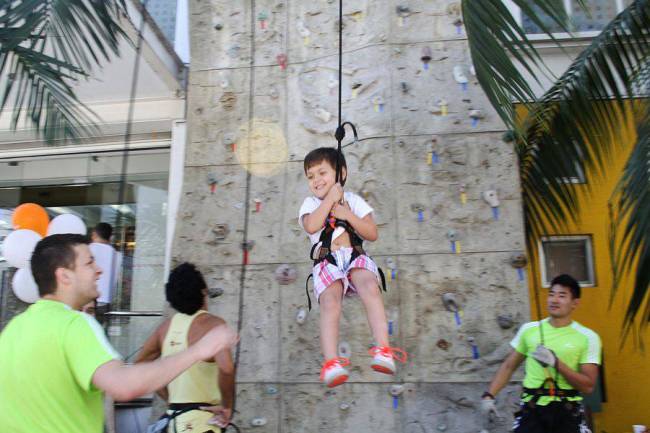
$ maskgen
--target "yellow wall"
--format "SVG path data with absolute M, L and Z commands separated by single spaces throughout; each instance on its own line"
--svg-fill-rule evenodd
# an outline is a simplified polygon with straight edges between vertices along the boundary
M 622 322 L 630 290 L 630 279 L 624 280 L 610 309 L 609 305 L 612 283 L 608 238 L 608 201 L 619 178 L 632 147 L 632 138 L 611 159 L 611 166 L 605 176 L 591 176 L 587 171 L 586 176 L 591 191 L 584 185 L 574 185 L 580 191 L 581 205 L 581 222 L 566 232 L 557 232 L 548 234 L 569 234 L 592 235 L 596 286 L 583 288 L 581 303 L 575 314 L 575 320 L 597 332 L 602 339 L 605 358 L 605 380 L 607 403 L 603 403 L 602 412 L 594 415 L 594 432 L 620 433 L 631 432 L 633 424 L 644 424 L 650 427 L 650 354 L 644 353 L 634 343 L 634 336 L 628 337 L 628 342 L 620 349 Z M 543 288 L 540 295 L 544 312 L 547 290 Z M 532 311 L 531 316 L 535 316 L 532 284 L 530 290 Z

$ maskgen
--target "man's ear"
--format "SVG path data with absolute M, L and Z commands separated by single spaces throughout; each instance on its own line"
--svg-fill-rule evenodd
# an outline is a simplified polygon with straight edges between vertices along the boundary
M 56 269 L 54 274 L 56 279 L 57 287 L 60 287 L 64 285 L 68 285 L 71 284 L 71 272 L 70 270 L 63 267 L 60 267 Z

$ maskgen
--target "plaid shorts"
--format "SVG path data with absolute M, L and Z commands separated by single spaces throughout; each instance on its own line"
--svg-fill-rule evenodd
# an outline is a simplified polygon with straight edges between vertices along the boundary
M 336 260 L 336 264 L 329 263 L 326 259 L 322 261 L 313 267 L 313 276 L 314 286 L 313 288 L 317 301 L 322 293 L 337 280 L 341 280 L 343 285 L 343 291 L 344 295 L 351 295 L 357 292 L 350 278 L 350 271 L 355 268 L 366 269 L 373 272 L 380 283 L 377 265 L 371 258 L 365 255 L 360 255 L 353 260 L 351 260 L 353 249 L 349 247 L 330 252 Z

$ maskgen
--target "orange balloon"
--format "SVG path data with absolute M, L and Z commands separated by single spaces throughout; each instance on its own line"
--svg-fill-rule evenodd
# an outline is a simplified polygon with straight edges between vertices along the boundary
M 49 216 L 42 206 L 32 203 L 26 203 L 18 206 L 14 211 L 12 217 L 12 224 L 15 229 L 27 229 L 32 230 L 44 237 L 46 235 L 49 222 Z

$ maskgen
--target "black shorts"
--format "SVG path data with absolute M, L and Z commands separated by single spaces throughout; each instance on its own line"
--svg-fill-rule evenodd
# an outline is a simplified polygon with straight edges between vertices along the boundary
M 583 408 L 581 402 L 570 402 L 552 402 L 545 406 L 536 405 L 522 402 L 520 409 L 515 415 L 513 430 L 516 433 L 591 433 L 586 423 Z

